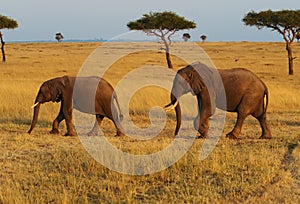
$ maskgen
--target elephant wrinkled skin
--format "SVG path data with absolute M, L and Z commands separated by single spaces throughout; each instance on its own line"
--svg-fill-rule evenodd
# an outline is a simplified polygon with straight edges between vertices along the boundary
M 65 136 L 69 136 L 76 135 L 72 122 L 72 111 L 73 107 L 82 112 L 96 115 L 96 120 L 93 129 L 87 134 L 91 135 L 95 135 L 98 133 L 99 127 L 104 117 L 106 117 L 113 121 L 117 130 L 117 136 L 123 134 L 123 129 L 120 123 L 120 121 L 123 117 L 120 109 L 116 93 L 115 93 L 113 88 L 105 79 L 98 77 L 74 77 L 64 76 L 62 77 L 54 78 L 44 82 L 41 86 L 35 100 L 35 104 L 33 105 L 34 113 L 31 126 L 28 132 L 30 134 L 37 123 L 40 105 L 46 102 L 61 102 L 61 105 L 59 113 L 53 123 L 50 133 L 55 134 L 59 133 L 58 129 L 59 123 L 63 120 L 65 120 L 67 129 Z M 118 112 L 113 102 L 115 99 L 119 112 L 120 116 L 118 116 Z M 73 95 L 73 91 L 76 84 L 76 91 Z
M 171 102 L 164 107 L 169 110 L 175 107 L 177 123 L 175 131 L 175 135 L 177 135 L 179 131 L 181 123 L 181 110 L 178 101 L 181 96 L 189 92 L 196 96 L 198 101 L 198 115 L 194 122 L 194 127 L 200 133 L 200 137 L 206 137 L 208 132 L 209 124 L 208 126 L 209 118 L 215 113 L 215 107 L 230 112 L 237 112 L 237 121 L 232 131 L 225 136 L 234 139 L 238 138 L 241 131 L 243 122 L 248 115 L 251 115 L 256 118 L 259 122 L 262 130 L 261 139 L 267 139 L 271 138 L 271 132 L 267 126 L 266 117 L 266 113 L 268 105 L 268 89 L 261 79 L 258 78 L 255 74 L 248 70 L 243 68 L 238 68 L 219 70 L 212 69 L 201 63 L 197 62 L 187 66 L 179 70 L 178 71 L 174 79 L 171 95 Z M 222 95 L 220 91 L 220 86 L 213 76 L 213 72 L 218 72 L 224 87 L 226 96 L 224 97 L 226 101 L 225 103 L 220 103 Z

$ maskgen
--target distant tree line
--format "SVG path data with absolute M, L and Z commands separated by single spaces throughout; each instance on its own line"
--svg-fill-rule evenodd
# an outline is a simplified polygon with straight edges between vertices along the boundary
M 288 66 L 290 75 L 294 75 L 293 61 L 297 58 L 293 56 L 292 45 L 296 38 L 299 43 L 300 37 L 300 10 L 286 10 L 276 11 L 269 10 L 258 12 L 252 11 L 246 14 L 242 20 L 246 26 L 254 26 L 259 29 L 268 28 L 278 32 L 282 36 L 286 43 L 286 50 L 288 54 Z M 180 30 L 187 30 L 196 28 L 196 24 L 192 21 L 187 20 L 183 17 L 171 11 L 165 11 L 163 12 L 152 12 L 145 14 L 139 19 L 128 23 L 127 26 L 130 30 L 140 30 L 151 36 L 156 36 L 161 39 L 165 46 L 166 59 L 169 68 L 173 68 L 170 55 L 170 51 L 171 39 L 176 32 Z M 13 29 L 18 27 L 17 21 L 2 15 L 0 15 L 0 37 L 2 56 L 2 61 L 6 61 L 5 53 L 4 49 L 5 43 L 3 39 L 2 29 Z M 60 33 L 56 33 L 55 39 L 59 42 L 65 37 Z M 183 36 L 184 41 L 188 41 L 192 36 L 188 33 L 184 33 Z M 207 37 L 205 34 L 200 36 L 202 43 L 206 41 Z
M 276 11 L 268 10 L 257 13 L 253 11 L 249 12 L 242 20 L 247 26 L 255 26 L 259 29 L 264 27 L 269 28 L 281 34 L 286 43 L 286 49 L 288 53 L 288 60 L 289 74 L 293 75 L 294 71 L 293 66 L 293 61 L 297 57 L 293 57 L 292 44 L 295 39 L 300 40 L 300 10 L 288 10 Z M 158 36 L 164 42 L 166 49 L 166 58 L 168 63 L 168 67 L 171 68 L 173 67 L 170 57 L 169 50 L 169 46 L 171 43 L 171 38 L 178 30 L 192 29 L 196 27 L 196 25 L 194 22 L 186 20 L 173 12 L 165 12 L 167 11 L 159 13 L 159 12 L 144 14 L 143 17 L 135 21 L 129 22 L 127 25 L 130 30 L 141 30 L 150 35 Z M 189 33 L 184 33 L 183 36 L 184 41 L 188 41 L 191 37 Z M 201 35 L 202 43 L 207 39 L 207 35 Z

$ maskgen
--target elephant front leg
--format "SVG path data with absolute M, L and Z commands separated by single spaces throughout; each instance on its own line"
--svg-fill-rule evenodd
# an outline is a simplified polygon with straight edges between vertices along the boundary
M 50 134 L 57 134 L 59 133 L 58 126 L 59 128 L 59 123 L 63 120 L 65 119 L 64 114 L 60 111 L 58 115 L 54 121 L 53 120 L 52 127 L 52 131 L 51 129 Z
M 65 136 L 75 136 L 77 135 L 74 128 L 72 121 L 72 108 L 67 109 L 69 110 L 64 111 L 66 125 L 67 129 L 67 134 L 66 132 Z
M 200 134 L 201 135 L 197 137 L 199 138 L 206 138 L 208 133 L 209 126 L 208 122 L 209 124 L 209 117 L 204 118 L 202 117 L 197 116 L 195 120 L 194 121 L 194 126 L 195 130 L 197 130 Z
M 198 114 L 194 122 L 194 127 L 200 134 L 201 135 L 197 138 L 206 138 L 208 134 L 209 124 L 209 117 L 211 117 L 212 116 L 214 112 L 214 108 L 212 108 L 212 104 L 211 102 L 208 94 L 203 94 L 201 95 L 197 95 L 198 109 Z

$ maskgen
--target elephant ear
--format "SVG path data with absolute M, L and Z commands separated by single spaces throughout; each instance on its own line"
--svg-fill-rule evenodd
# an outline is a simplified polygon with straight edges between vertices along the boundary
M 209 96 L 202 98 L 206 98 L 210 99 L 210 103 L 213 110 L 216 106 L 215 102 L 216 100 L 216 90 L 215 83 L 214 70 L 206 65 L 198 62 L 191 65 L 193 71 L 191 71 L 190 76 L 191 82 L 190 80 L 190 85 L 195 95 L 199 94 L 203 92 L 202 96 L 206 93 L 209 93 Z M 207 89 L 208 92 L 205 91 L 205 93 L 204 92 L 203 89 Z
M 53 102 L 59 102 L 61 99 L 63 90 L 65 86 L 64 78 L 62 77 L 58 77 L 60 78 L 56 78 L 49 81 L 49 87 L 51 95 L 52 101 Z
M 196 95 L 200 94 L 200 93 L 203 89 L 204 87 L 205 89 L 205 84 L 202 78 L 192 65 L 189 66 L 191 66 L 189 70 L 188 75 L 189 83 L 194 95 Z

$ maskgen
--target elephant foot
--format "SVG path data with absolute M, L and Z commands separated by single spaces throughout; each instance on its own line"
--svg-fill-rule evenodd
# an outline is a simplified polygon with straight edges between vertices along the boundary
M 208 131 L 209 130 L 200 131 L 199 129 L 198 131 L 200 135 L 195 138 L 200 139 L 205 139 L 207 137 Z
M 98 132 L 96 131 L 91 131 L 86 134 L 89 136 L 97 136 L 98 134 Z
M 57 129 L 52 129 L 50 132 L 50 134 L 58 134 L 59 132 L 59 130 Z
M 205 139 L 206 137 L 206 136 L 200 133 L 196 135 L 196 139 Z M 199 132 L 199 131 L 198 130 L 198 132 Z
M 118 130 L 115 136 L 116 137 L 120 137 L 125 136 L 125 134 L 119 130 Z
M 238 139 L 238 138 L 233 132 L 229 132 L 231 133 L 226 134 L 226 137 L 230 139 Z
M 77 136 L 77 134 L 73 132 L 68 132 L 63 135 L 65 136 Z
M 272 136 L 269 134 L 263 134 L 258 138 L 261 139 L 271 139 Z
M 207 137 L 201 134 L 200 134 L 196 136 L 196 139 L 205 139 Z

